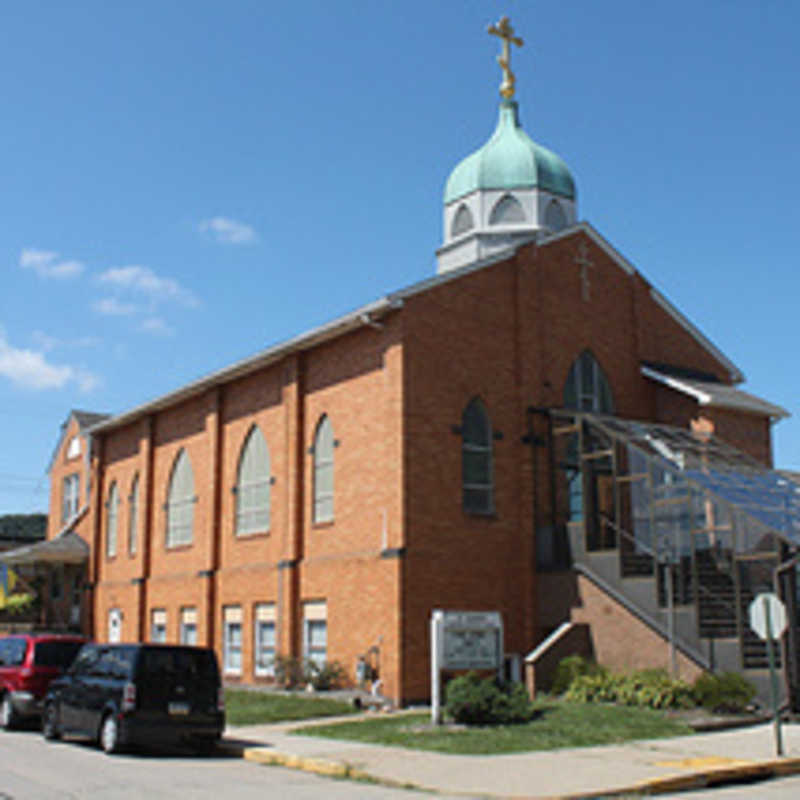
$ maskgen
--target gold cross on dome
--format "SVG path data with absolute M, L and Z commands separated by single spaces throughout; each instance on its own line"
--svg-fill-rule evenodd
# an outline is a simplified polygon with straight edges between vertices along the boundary
M 582 299 L 587 302 L 590 298 L 590 283 L 588 270 L 594 266 L 588 255 L 588 249 L 585 242 L 581 241 L 578 248 L 578 252 L 574 258 L 574 262 L 581 267 Z
M 511 53 L 510 43 L 523 47 L 523 40 L 515 35 L 508 16 L 503 16 L 498 23 L 488 26 L 488 33 L 499 37 L 502 41 L 502 53 L 496 58 L 503 71 L 503 81 L 500 87 L 500 95 L 507 100 L 513 97 L 515 90 L 515 77 L 510 68 Z

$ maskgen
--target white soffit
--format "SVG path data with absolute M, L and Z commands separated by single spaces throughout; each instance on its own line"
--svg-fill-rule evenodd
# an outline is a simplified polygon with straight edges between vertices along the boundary
M 695 399 L 700 406 L 724 408 L 758 414 L 762 414 L 776 420 L 789 417 L 790 413 L 781 407 L 732 386 L 718 383 L 668 375 L 643 365 L 640 370 L 644 376 Z

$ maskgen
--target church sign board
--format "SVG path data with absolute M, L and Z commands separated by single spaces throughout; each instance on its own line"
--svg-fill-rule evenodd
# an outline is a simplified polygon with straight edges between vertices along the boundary
M 441 717 L 441 670 L 503 670 L 503 627 L 501 613 L 495 612 L 446 611 L 438 609 L 433 611 L 431 619 L 431 682 L 432 722 L 438 724 Z

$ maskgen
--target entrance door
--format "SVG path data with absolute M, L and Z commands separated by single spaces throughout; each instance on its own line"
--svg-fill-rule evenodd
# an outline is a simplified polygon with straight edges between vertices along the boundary
M 109 643 L 120 643 L 122 636 L 122 611 L 118 608 L 114 608 L 109 611 L 108 620 L 108 639 Z

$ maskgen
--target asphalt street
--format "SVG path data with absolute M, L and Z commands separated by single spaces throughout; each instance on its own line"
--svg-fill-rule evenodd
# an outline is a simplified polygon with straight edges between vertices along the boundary
M 64 800 L 96 798 L 116 800 L 137 798 L 179 800 L 257 799 L 327 800 L 411 800 L 429 796 L 421 793 L 323 777 L 291 769 L 264 766 L 229 757 L 197 757 L 183 753 L 106 755 L 91 745 L 74 742 L 47 743 L 39 733 L 31 731 L 0 732 L 0 800 Z

